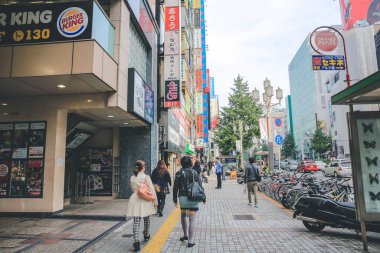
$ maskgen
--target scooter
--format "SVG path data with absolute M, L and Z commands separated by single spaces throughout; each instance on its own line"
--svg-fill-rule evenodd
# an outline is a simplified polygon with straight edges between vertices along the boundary
M 242 184 L 244 183 L 245 177 L 244 170 L 240 169 L 239 170 L 237 173 L 237 183 Z
M 295 207 L 296 210 L 292 216 L 302 221 L 304 225 L 309 231 L 316 232 L 322 231 L 327 226 L 335 228 L 342 228 L 355 229 L 356 231 L 360 231 L 360 222 L 356 220 L 355 207 L 355 202 L 338 202 L 324 196 L 319 195 L 303 196 L 296 202 Z M 378 232 L 380 233 L 380 222 L 376 222 L 366 222 L 366 227 L 367 231 Z

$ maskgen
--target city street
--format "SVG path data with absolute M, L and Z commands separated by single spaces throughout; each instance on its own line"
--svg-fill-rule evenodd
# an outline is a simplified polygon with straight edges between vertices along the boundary
M 222 190 L 215 189 L 216 182 L 211 180 L 205 187 L 208 199 L 206 205 L 201 204 L 201 208 L 198 219 L 195 246 L 190 249 L 186 248 L 186 243 L 179 241 L 182 231 L 180 223 L 179 210 L 175 209 L 169 196 L 163 218 L 152 216 L 151 227 L 152 239 L 147 243 L 142 244 L 142 252 L 314 252 L 362 252 L 361 237 L 353 231 L 342 229 L 335 229 L 327 228 L 319 233 L 313 233 L 306 230 L 301 221 L 292 219 L 292 212 L 262 194 L 259 195 L 259 208 L 247 205 L 247 198 L 243 193 L 243 185 L 237 184 L 235 180 L 224 181 Z M 90 253 L 101 252 L 133 252 L 132 224 L 130 219 L 127 223 L 116 221 L 75 220 L 42 219 L 2 219 L 0 230 L 0 252 L 84 252 Z M 369 233 L 369 252 L 380 252 L 380 234 Z

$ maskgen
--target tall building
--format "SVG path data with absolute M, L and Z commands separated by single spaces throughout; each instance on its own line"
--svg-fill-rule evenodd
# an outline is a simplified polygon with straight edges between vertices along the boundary
M 378 71 L 375 42 L 375 34 L 380 30 L 380 25 L 370 25 L 372 26 L 352 28 L 352 29 L 345 31 L 341 31 L 345 39 L 346 43 L 348 64 L 351 82 L 351 85 Z M 331 133 L 333 141 L 333 148 L 338 158 L 349 158 L 350 156 L 349 139 L 346 114 L 349 110 L 348 106 L 331 105 L 331 96 L 332 96 L 346 88 L 347 88 L 346 75 L 346 71 L 337 71 L 328 73 L 321 81 L 327 88 L 330 96 L 328 101 L 329 109 Z M 378 107 L 373 105 L 355 105 L 353 110 L 367 111 L 378 110 Z M 337 49 L 337 54 L 343 55 L 343 47 L 341 43 Z
M 158 54 L 160 1 L 135 0 L 67 1 L 34 1 L 0 0 L 0 13 L 3 18 L 0 24 L 0 114 L 0 165 L 1 169 L 0 182 L 1 212 L 30 212 L 51 213 L 63 209 L 64 203 L 82 202 L 85 196 L 88 201 L 127 198 L 131 195 L 129 180 L 136 160 L 141 159 L 145 161 L 148 174 L 158 159 L 157 131 Z M 18 13 L 14 18 L 10 18 L 13 13 Z
M 327 100 L 328 95 L 326 86 L 322 84 L 321 80 L 324 73 L 312 70 L 311 61 L 313 52 L 309 42 L 309 35 L 308 35 L 288 66 L 290 88 L 292 112 L 292 121 L 294 137 L 296 145 L 298 148 L 298 157 L 303 159 L 313 157 L 312 151 L 310 148 L 310 141 L 318 123 L 320 123 L 324 128 L 325 133 L 329 133 L 329 127 L 326 123 L 329 119 Z

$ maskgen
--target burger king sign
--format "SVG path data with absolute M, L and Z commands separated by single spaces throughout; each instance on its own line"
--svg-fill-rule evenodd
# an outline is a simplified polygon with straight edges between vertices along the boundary
M 88 24 L 88 17 L 86 12 L 82 9 L 78 7 L 72 7 L 65 9 L 59 16 L 57 22 L 57 28 L 60 34 L 65 37 L 69 38 L 73 38 L 78 36 L 83 33 L 86 29 Z

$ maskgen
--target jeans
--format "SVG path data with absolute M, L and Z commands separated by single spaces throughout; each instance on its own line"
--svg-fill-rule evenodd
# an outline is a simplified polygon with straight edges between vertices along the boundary
M 158 212 L 162 213 L 165 205 L 166 193 L 165 195 L 163 188 L 160 192 L 156 192 L 158 204 Z
M 251 182 L 247 182 L 248 197 L 249 203 L 252 203 L 252 199 L 251 195 L 253 191 L 255 203 L 256 205 L 258 202 L 257 194 L 258 188 L 258 182 L 256 181 L 249 181 Z
M 221 179 L 222 173 L 217 173 L 217 187 L 220 188 L 222 187 L 222 180 Z

